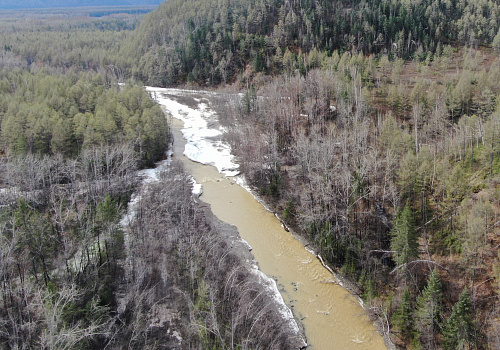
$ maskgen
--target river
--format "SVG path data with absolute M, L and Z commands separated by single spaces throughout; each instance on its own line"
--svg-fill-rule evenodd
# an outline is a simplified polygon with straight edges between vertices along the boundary
M 316 257 L 288 232 L 282 227 L 280 221 L 260 203 L 253 196 L 247 189 L 239 185 L 241 178 L 227 175 L 235 175 L 237 166 L 230 155 L 230 149 L 221 141 L 222 129 L 216 123 L 217 116 L 209 108 L 210 93 L 191 92 L 169 89 L 148 88 L 153 97 L 176 117 L 172 119 L 174 142 L 173 156 L 181 161 L 185 168 L 202 187 L 201 200 L 211 205 L 212 210 L 218 218 L 237 227 L 242 238 L 248 242 L 261 270 L 268 276 L 275 280 L 286 304 L 291 308 L 295 316 L 303 324 L 309 349 L 317 350 L 330 349 L 387 349 L 382 338 L 355 297 L 338 284 L 332 273 L 325 268 Z

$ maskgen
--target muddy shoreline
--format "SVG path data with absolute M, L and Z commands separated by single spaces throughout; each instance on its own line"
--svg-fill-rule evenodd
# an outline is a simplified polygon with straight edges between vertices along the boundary
M 184 305 L 175 296 L 179 286 L 174 281 L 185 278 L 180 275 L 176 279 L 176 247 L 187 239 L 192 240 L 196 246 L 191 253 L 198 252 L 205 279 L 217 299 L 219 322 L 224 322 L 224 327 L 230 327 L 233 318 L 241 318 L 242 322 L 238 323 L 239 335 L 243 332 L 251 343 L 259 344 L 259 332 L 266 330 L 273 344 L 269 349 L 305 349 L 307 345 L 302 324 L 294 316 L 283 300 L 274 280 L 264 275 L 258 268 L 258 264 L 251 252 L 251 247 L 240 235 L 236 227 L 220 220 L 212 211 L 210 205 L 198 199 L 198 194 L 192 192 L 194 186 L 180 164 L 174 159 L 159 163 L 157 169 L 149 169 L 140 173 L 142 178 L 129 205 L 128 211 L 122 219 L 127 257 L 123 262 L 125 282 L 121 287 L 124 297 L 118 299 L 118 312 L 124 318 L 132 304 L 128 293 L 123 293 L 131 288 L 135 279 L 134 267 L 139 260 L 149 259 L 152 252 L 151 248 L 137 249 L 136 245 L 142 241 L 150 241 L 155 251 L 164 251 L 154 259 L 154 264 L 163 264 L 161 275 L 162 284 L 166 287 L 162 292 L 154 292 L 168 297 L 171 302 L 159 301 L 146 318 L 147 327 L 158 340 L 177 349 L 185 348 L 188 343 L 183 342 L 189 338 L 189 327 L 193 327 Z M 153 207 L 163 208 L 178 201 L 186 203 L 190 202 L 192 218 L 200 228 L 193 231 L 183 233 L 183 228 L 168 227 L 166 232 L 159 228 L 143 232 L 148 238 L 141 238 L 141 228 L 144 218 L 154 212 Z M 170 215 L 176 216 L 176 211 L 164 210 L 160 216 L 168 221 Z M 253 334 L 251 328 L 245 329 L 245 319 L 256 325 Z M 181 184 L 185 177 L 188 186 Z M 146 270 L 152 269 L 146 264 Z M 159 241 L 158 237 L 166 237 Z M 157 246 L 165 247 L 159 250 Z
M 382 336 L 384 342 L 388 350 L 395 350 L 396 346 L 392 340 L 383 319 L 372 308 L 365 304 L 361 297 L 362 292 L 357 283 L 349 278 L 341 274 L 339 268 L 332 266 L 325 261 L 317 250 L 313 243 L 306 237 L 298 233 L 287 225 L 277 212 L 273 210 L 275 206 L 267 201 L 266 198 L 259 195 L 257 189 L 247 185 L 246 188 L 255 198 L 259 202 L 269 211 L 273 213 L 280 222 L 283 227 L 289 234 L 300 242 L 304 247 L 307 250 L 318 259 L 321 263 L 332 275 L 335 279 L 335 283 L 341 286 L 357 299 L 360 305 L 365 311 L 370 318 L 376 328 L 378 333 Z M 240 176 L 244 177 L 244 173 Z
M 273 302 L 272 313 L 278 315 L 282 315 L 285 322 L 283 327 L 288 339 L 291 339 L 292 349 L 306 349 L 307 343 L 302 324 L 284 302 L 276 286 L 275 281 L 268 277 L 263 279 L 263 274 L 257 274 L 255 270 L 258 269 L 258 263 L 251 252 L 251 247 L 246 241 L 241 238 L 237 228 L 233 225 L 224 222 L 217 218 L 211 209 L 210 205 L 202 201 L 198 201 L 206 218 L 217 230 L 226 243 L 229 248 L 229 252 L 238 257 L 240 265 L 244 267 L 246 271 L 248 279 L 252 279 L 262 287 L 259 293 L 266 294 L 269 300 L 275 300 L 277 292 L 282 302 Z M 293 319 L 290 319 L 287 311 L 290 311 L 290 315 L 293 315 Z M 272 282 L 271 286 L 268 282 Z

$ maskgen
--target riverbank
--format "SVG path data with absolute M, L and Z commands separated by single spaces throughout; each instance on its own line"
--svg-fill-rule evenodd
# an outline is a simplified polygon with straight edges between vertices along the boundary
M 286 305 L 293 310 L 293 314 L 304 324 L 309 349 L 342 349 L 346 348 L 367 349 L 386 349 L 382 340 L 356 299 L 340 286 L 327 282 L 332 280 L 332 276 L 311 253 L 306 250 L 303 245 L 282 228 L 280 223 L 272 213 L 268 211 L 245 189 L 237 184 L 235 178 L 226 176 L 213 167 L 200 164 L 200 159 L 193 162 L 186 158 L 177 156 L 183 163 L 188 173 L 192 175 L 203 188 L 202 200 L 210 204 L 213 212 L 220 219 L 237 227 L 240 234 L 253 248 L 252 252 L 264 273 L 275 281 Z M 179 97 L 178 89 L 172 93 L 166 88 L 156 96 L 165 99 L 173 99 L 176 103 L 166 101 L 168 106 L 174 106 L 173 110 L 166 107 L 173 115 L 180 115 L 179 119 L 190 118 L 190 114 L 208 118 L 201 122 L 209 128 L 219 130 L 218 136 L 208 138 L 209 143 L 202 143 L 206 146 L 215 146 L 218 156 L 223 155 L 223 133 L 210 105 L 213 94 L 204 95 L 203 92 L 193 92 Z M 188 138 L 187 142 L 194 146 L 201 145 L 196 138 L 190 140 L 192 133 L 184 131 L 182 123 L 173 117 L 172 121 L 175 141 L 173 154 L 189 156 L 184 145 L 184 138 Z M 206 113 L 192 112 L 201 103 Z M 211 160 L 207 159 L 204 163 L 210 164 Z
M 237 257 L 240 265 L 244 271 L 244 278 L 248 280 L 248 283 L 254 284 L 258 289 L 257 293 L 270 302 L 269 307 L 271 319 L 265 320 L 282 328 L 282 332 L 287 339 L 290 345 L 289 349 L 303 349 L 307 347 L 307 343 L 302 325 L 294 316 L 290 309 L 286 305 L 278 289 L 275 281 L 260 271 L 258 264 L 251 252 L 252 248 L 246 241 L 241 238 L 236 227 L 226 223 L 217 218 L 212 211 L 209 204 L 201 202 L 200 205 L 203 209 L 204 214 L 206 218 L 217 230 L 228 248 L 227 253 Z
M 212 212 L 209 205 L 197 199 L 192 178 L 182 170 L 182 165 L 175 161 L 162 162 L 157 168 L 142 172 L 143 177 L 142 184 L 130 204 L 129 211 L 122 221 L 125 231 L 126 261 L 123 265 L 125 278 L 121 288 L 123 297 L 118 299 L 119 317 L 126 317 L 127 313 L 137 314 L 137 303 L 148 303 L 144 299 L 135 300 L 135 294 L 128 291 L 137 289 L 154 302 L 142 320 L 150 336 L 159 343 L 178 348 L 201 342 L 203 349 L 210 344 L 232 348 L 239 344 L 252 344 L 252 348 L 289 349 L 302 349 L 307 346 L 303 331 L 283 301 L 274 281 L 261 273 L 247 243 L 240 237 L 236 228 L 218 219 Z M 192 329 L 199 329 L 193 335 Z M 160 291 L 157 286 L 163 286 Z
M 262 195 L 260 190 L 250 185 L 246 179 L 244 172 L 235 177 L 235 182 L 251 194 L 264 208 L 275 216 L 285 231 L 294 239 L 298 241 L 310 253 L 315 256 L 324 268 L 329 271 L 335 280 L 326 280 L 321 282 L 328 283 L 333 283 L 340 286 L 351 294 L 357 301 L 369 317 L 378 332 L 382 336 L 387 349 L 397 349 L 390 336 L 390 331 L 389 324 L 385 310 L 378 306 L 367 304 L 362 298 L 362 291 L 357 282 L 342 274 L 340 269 L 329 264 L 323 259 L 317 248 L 306 236 L 297 232 L 286 224 L 284 220 L 279 213 L 279 210 L 273 202 L 269 201 L 265 195 Z M 231 98 L 235 95 L 219 95 L 219 101 L 209 106 L 218 114 L 228 113 L 223 107 L 226 102 L 224 98 Z M 214 92 L 207 93 L 213 97 L 217 96 Z M 238 164 L 238 160 L 233 158 L 233 163 Z M 180 90 L 185 92 L 188 90 Z
M 312 242 L 306 237 L 298 233 L 287 225 L 279 214 L 271 208 L 274 208 L 273 204 L 269 202 L 262 196 L 258 194 L 257 189 L 251 187 L 245 183 L 244 188 L 251 193 L 254 198 L 266 208 L 269 212 L 273 213 L 287 232 L 304 246 L 308 252 L 315 256 L 325 269 L 329 271 L 335 280 L 325 281 L 325 283 L 333 283 L 339 285 L 356 298 L 359 304 L 370 318 L 378 332 L 382 337 L 385 344 L 388 350 L 395 350 L 396 346 L 392 340 L 390 334 L 390 328 L 387 316 L 381 308 L 365 303 L 362 298 L 362 293 L 361 289 L 357 283 L 348 277 L 343 275 L 339 268 L 332 266 L 325 261 Z M 240 175 L 243 179 L 245 175 Z
M 306 237 L 298 233 L 287 225 L 282 217 L 278 213 L 273 203 L 266 200 L 266 198 L 258 193 L 258 189 L 250 186 L 245 179 L 244 174 L 238 175 L 237 182 L 241 187 L 246 189 L 264 208 L 275 216 L 279 221 L 284 230 L 303 245 L 308 252 L 315 256 L 325 269 L 329 271 L 334 279 L 330 281 L 324 281 L 324 283 L 332 283 L 340 286 L 349 292 L 352 296 L 356 298 L 359 304 L 370 318 L 378 332 L 383 338 L 385 344 L 389 350 L 397 349 L 390 336 L 390 330 L 388 320 L 382 309 L 373 305 L 367 304 L 363 301 L 361 289 L 357 283 L 348 277 L 343 275 L 339 268 L 332 266 L 325 261 L 312 242 Z

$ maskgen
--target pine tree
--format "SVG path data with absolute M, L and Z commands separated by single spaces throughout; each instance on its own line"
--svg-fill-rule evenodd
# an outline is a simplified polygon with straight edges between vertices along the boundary
M 410 208 L 407 203 L 403 211 L 399 212 L 394 220 L 393 227 L 391 231 L 391 249 L 396 252 L 394 254 L 394 259 L 397 265 L 405 265 L 418 256 L 418 237 Z M 403 271 L 407 271 L 405 266 Z
M 467 289 L 465 288 L 460 295 L 459 299 L 452 309 L 452 313 L 443 330 L 443 348 L 451 350 L 466 349 L 473 347 L 475 343 L 475 326 L 473 320 L 473 316 L 471 307 L 471 303 Z
M 427 285 L 422 292 L 422 293 L 417 299 L 416 324 L 418 330 L 420 334 L 420 340 L 424 348 L 432 349 L 436 348 L 435 339 L 436 334 L 439 332 L 439 324 L 442 308 L 442 297 L 441 284 L 436 267 L 430 277 Z

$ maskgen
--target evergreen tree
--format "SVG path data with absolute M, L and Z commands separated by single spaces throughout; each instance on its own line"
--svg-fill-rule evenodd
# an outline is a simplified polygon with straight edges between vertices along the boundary
M 391 240 L 391 249 L 395 251 L 394 256 L 395 261 L 398 266 L 406 264 L 418 256 L 418 237 L 410 208 L 407 203 L 403 211 L 400 211 L 395 218 L 391 232 L 392 239 Z M 405 266 L 403 271 L 407 271 Z
M 451 315 L 443 329 L 443 348 L 451 350 L 463 349 L 467 349 L 474 346 L 475 342 L 475 326 L 472 318 L 473 316 L 471 307 L 471 303 L 467 289 L 464 288 L 456 304 L 453 306 Z
M 402 299 L 398 309 L 394 313 L 391 319 L 392 322 L 396 331 L 399 332 L 401 339 L 407 341 L 411 340 L 415 336 L 414 323 L 414 309 L 411 301 L 411 297 L 410 292 L 408 287 L 406 287 L 403 292 Z
M 418 330 L 420 334 L 420 340 L 424 348 L 428 348 L 431 349 L 436 347 L 435 341 L 435 337 L 439 329 L 439 324 L 442 308 L 442 297 L 441 284 L 436 267 L 430 277 L 427 285 L 422 292 L 422 293 L 417 299 L 416 324 Z

